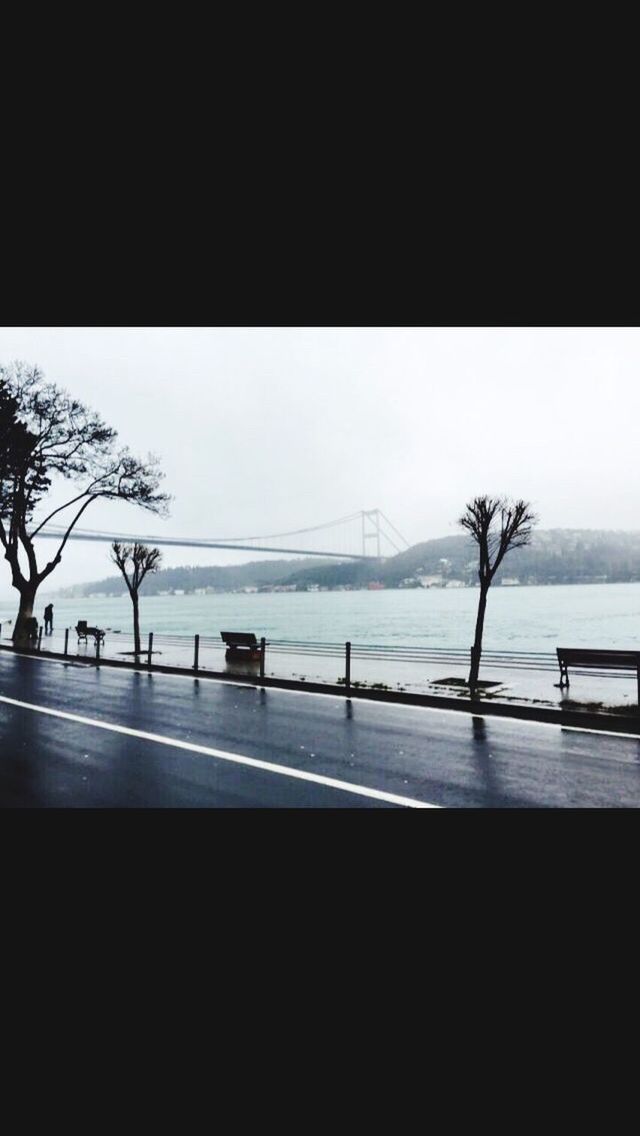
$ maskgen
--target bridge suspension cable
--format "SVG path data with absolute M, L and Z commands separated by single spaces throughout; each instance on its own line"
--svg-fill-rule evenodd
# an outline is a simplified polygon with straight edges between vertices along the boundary
M 334 527 L 360 518 L 361 512 L 357 512 L 322 524 L 274 534 L 263 534 L 255 536 L 208 538 L 212 540 L 219 539 L 229 543 L 233 543 L 237 541 L 250 541 L 278 539 L 291 536 L 301 535 Z

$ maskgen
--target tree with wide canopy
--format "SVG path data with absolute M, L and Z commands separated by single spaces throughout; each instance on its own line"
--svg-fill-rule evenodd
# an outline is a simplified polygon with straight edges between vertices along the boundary
M 98 498 L 128 501 L 156 514 L 166 515 L 170 498 L 159 489 L 162 478 L 157 457 L 150 454 L 144 461 L 133 456 L 127 448 L 117 447 L 117 431 L 107 425 L 100 416 L 58 386 L 46 380 L 40 367 L 18 362 L 0 368 L 0 540 L 20 601 L 13 637 L 15 643 L 25 643 L 38 588 L 60 562 L 69 537 L 88 506 Z M 34 542 L 55 516 L 63 520 L 60 542 L 51 560 L 39 567 Z M 39 508 L 55 488 L 67 480 L 80 490 L 40 519 Z

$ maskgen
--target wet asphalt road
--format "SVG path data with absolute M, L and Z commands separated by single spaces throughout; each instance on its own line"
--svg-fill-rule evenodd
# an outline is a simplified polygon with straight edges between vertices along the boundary
M 640 741 L 549 726 L 407 707 L 391 706 L 176 677 L 133 673 L 16 657 L 0 652 L 0 807 L 400 807 L 392 802 L 359 795 L 358 786 L 423 803 L 448 807 L 639 807 L 640 803 Z M 173 746 L 173 741 L 209 747 L 349 783 L 353 792 Z M 167 742 L 126 735 L 8 703 L 3 697 L 163 737 Z

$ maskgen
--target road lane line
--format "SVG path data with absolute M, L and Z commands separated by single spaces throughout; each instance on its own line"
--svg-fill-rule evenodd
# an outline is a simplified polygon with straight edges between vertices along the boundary
M 17 700 L 0 694 L 0 702 L 39 713 L 97 728 L 216 758 L 230 762 L 318 784 L 357 795 L 411 808 L 440 808 L 441 806 L 346 782 L 322 775 L 301 770 L 210 747 L 185 742 L 180 740 L 127 727 Z

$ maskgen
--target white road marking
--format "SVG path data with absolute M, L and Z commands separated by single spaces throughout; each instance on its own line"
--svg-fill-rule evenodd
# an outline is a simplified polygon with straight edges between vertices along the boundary
M 93 727 L 212 757 L 281 775 L 318 784 L 357 795 L 411 808 L 440 808 L 441 806 L 346 782 L 322 775 L 293 768 L 210 747 L 185 742 L 180 740 L 127 727 L 17 700 L 0 694 L 0 702 L 36 712 Z
M 463 706 L 459 709 L 412 704 L 408 702 L 396 703 L 360 698 L 354 693 L 353 700 L 374 707 L 411 710 L 441 714 L 452 714 L 458 717 L 462 714 L 488 719 L 492 722 L 516 722 L 525 727 L 534 726 L 634 740 L 640 743 L 640 735 L 621 731 L 549 722 L 506 714 L 492 714 L 488 707 L 484 713 Z M 200 679 L 223 686 L 233 686 L 251 689 L 260 689 L 277 694 L 332 699 L 342 703 L 350 700 L 344 695 L 313 691 L 261 686 L 259 679 L 252 682 L 213 678 L 205 673 L 167 674 L 160 672 L 116 667 L 112 668 L 116 673 L 147 675 L 161 680 L 170 679 L 194 681 Z M 34 655 L 25 655 L 17 651 L 6 650 L 8 657 L 19 657 L 41 662 L 66 666 L 78 666 L 72 655 L 67 659 L 55 659 Z M 89 664 L 79 664 L 87 669 Z M 108 661 L 101 660 L 108 668 Z M 551 706 L 544 709 L 555 709 Z

